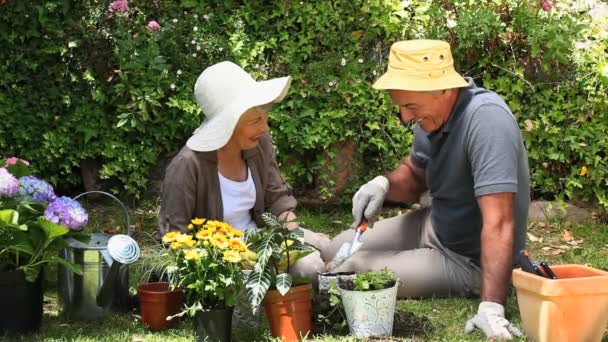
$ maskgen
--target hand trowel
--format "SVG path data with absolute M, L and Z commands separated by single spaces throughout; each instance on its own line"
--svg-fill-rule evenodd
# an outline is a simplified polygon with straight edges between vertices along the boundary
M 363 243 L 360 239 L 363 232 L 367 230 L 367 223 L 362 223 L 356 230 L 352 242 L 347 242 L 343 243 L 334 257 L 327 265 L 327 271 L 331 271 L 340 266 L 343 262 L 360 249 Z

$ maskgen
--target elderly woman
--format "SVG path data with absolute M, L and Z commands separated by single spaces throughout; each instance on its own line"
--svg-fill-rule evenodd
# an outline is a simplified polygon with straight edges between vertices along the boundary
M 286 95 L 291 81 L 290 76 L 257 82 L 246 72 L 234 63 L 226 61 L 211 66 L 204 70 L 198 78 L 194 88 L 195 97 L 206 117 L 202 124 L 168 166 L 162 188 L 159 230 L 160 235 L 173 230 L 186 232 L 191 219 L 198 217 L 223 221 L 243 231 L 248 227 L 264 225 L 260 215 L 266 211 L 291 222 L 286 228 L 291 229 L 298 227 L 293 211 L 297 204 L 295 198 L 290 195 L 276 163 L 272 142 L 268 133 L 268 112 L 272 104 L 280 102 Z M 322 271 L 325 266 L 316 252 L 299 260 L 294 266 L 292 273 L 299 276 L 307 276 L 315 280 L 317 271 Z M 329 242 L 327 238 L 305 229 L 305 241 L 318 248 Z

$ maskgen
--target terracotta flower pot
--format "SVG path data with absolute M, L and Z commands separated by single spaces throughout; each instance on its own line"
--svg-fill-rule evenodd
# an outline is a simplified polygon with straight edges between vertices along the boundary
M 307 284 L 292 287 L 284 297 L 276 290 L 272 290 L 267 293 L 264 299 L 264 308 L 271 330 L 271 334 L 276 337 L 282 337 L 283 341 L 288 342 L 296 341 L 310 333 L 312 322 L 312 310 L 310 294 L 312 289 L 312 284 Z
M 538 342 L 549 341 L 553 342 L 570 341 L 600 341 L 604 333 L 608 319 L 608 272 L 581 265 L 557 265 L 552 268 L 558 279 L 549 279 L 517 269 L 513 270 L 513 283 L 516 289 L 519 308 L 524 328 L 528 337 Z
M 25 278 L 25 274 L 21 271 L 13 271 L 11 272 L 0 272 L 0 301 L 2 308 L 0 311 L 0 337 L 5 333 L 11 334 L 15 333 L 19 334 L 32 333 L 38 331 L 41 324 L 43 312 L 43 288 L 42 284 L 44 276 L 41 272 L 35 282 L 28 282 Z
M 177 314 L 182 300 L 182 291 L 179 289 L 171 291 L 167 282 L 161 282 L 157 283 L 151 283 L 143 284 L 138 287 L 138 293 L 140 304 L 142 323 L 149 329 L 154 331 L 166 329 L 174 326 L 178 319 L 176 318 L 169 320 L 165 319 L 169 316 Z

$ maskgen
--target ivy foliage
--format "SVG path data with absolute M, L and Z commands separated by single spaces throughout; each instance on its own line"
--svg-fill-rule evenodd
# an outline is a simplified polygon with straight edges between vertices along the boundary
M 312 190 L 321 198 L 332 197 L 336 167 L 327 161 L 341 152 L 333 148 L 343 141 L 356 141 L 356 162 L 351 165 L 347 193 L 355 190 L 363 181 L 392 168 L 408 153 L 412 139 L 410 131 L 401 125 L 386 93 L 373 90 L 371 84 L 384 71 L 391 42 L 424 37 L 450 41 L 458 70 L 504 97 L 519 120 L 529 153 L 535 196 L 577 198 L 608 204 L 606 116 L 608 76 L 606 7 L 601 2 L 505 0 L 388 1 L 382 0 L 288 1 L 231 0 L 129 1 L 126 13 L 109 11 L 110 1 L 89 0 L 9 1 L 0 7 L 0 154 L 33 160 L 38 173 L 59 187 L 79 187 L 81 161 L 94 160 L 101 165 L 101 176 L 114 186 L 111 190 L 137 196 L 147 188 L 151 169 L 158 159 L 169 156 L 182 146 L 203 118 L 192 96 L 193 83 L 204 68 L 222 60 L 234 60 L 260 80 L 289 74 L 294 78 L 288 97 L 271 112 L 271 128 L 282 171 L 297 194 Z M 159 31 L 146 26 L 151 19 L 159 23 Z

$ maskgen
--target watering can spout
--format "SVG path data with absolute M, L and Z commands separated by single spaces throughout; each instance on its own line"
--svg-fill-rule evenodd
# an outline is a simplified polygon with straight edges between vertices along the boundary
M 101 253 L 106 262 L 110 267 L 97 294 L 96 299 L 97 305 L 104 308 L 108 308 L 117 297 L 114 292 L 117 285 L 117 281 L 124 278 L 120 276 L 121 272 L 126 272 L 124 265 L 131 264 L 138 260 L 140 253 L 140 249 L 136 241 L 128 235 L 119 234 L 111 237 L 108 242 L 106 250 L 102 250 Z

